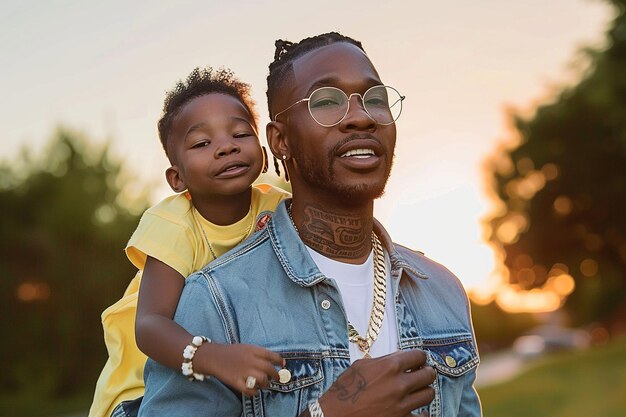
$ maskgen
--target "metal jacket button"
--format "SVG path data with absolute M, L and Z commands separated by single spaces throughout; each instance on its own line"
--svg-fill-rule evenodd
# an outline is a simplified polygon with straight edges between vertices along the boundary
M 451 367 L 456 367 L 457 363 L 455 359 L 451 356 L 446 356 L 445 359 L 446 364 Z
M 279 380 L 279 382 L 283 384 L 288 383 L 291 379 L 291 374 L 289 370 L 285 368 L 278 370 Z

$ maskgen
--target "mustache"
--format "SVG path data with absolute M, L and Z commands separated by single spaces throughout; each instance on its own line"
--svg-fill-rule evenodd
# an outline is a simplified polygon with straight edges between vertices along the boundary
M 363 139 L 367 139 L 375 141 L 380 147 L 384 149 L 383 145 L 377 137 L 369 133 L 353 133 L 343 139 L 335 145 L 329 154 L 331 156 L 335 154 L 340 147 L 351 141 L 356 140 Z

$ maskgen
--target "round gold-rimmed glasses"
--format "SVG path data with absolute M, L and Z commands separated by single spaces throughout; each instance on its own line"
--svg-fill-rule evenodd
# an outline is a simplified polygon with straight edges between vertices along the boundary
M 355 95 L 361 98 L 365 111 L 377 124 L 386 125 L 394 123 L 400 116 L 402 109 L 402 102 L 405 98 L 393 87 L 382 85 L 377 85 L 370 88 L 362 95 L 358 93 L 353 93 L 349 96 L 339 88 L 327 86 L 316 89 L 309 96 L 294 103 L 274 116 L 274 122 L 281 115 L 299 103 L 308 102 L 308 108 L 311 116 L 320 125 L 326 127 L 332 127 L 342 122 L 348 114 L 351 98 Z

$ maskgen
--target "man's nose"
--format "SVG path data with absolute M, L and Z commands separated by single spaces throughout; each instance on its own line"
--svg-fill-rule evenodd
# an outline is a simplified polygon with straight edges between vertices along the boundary
M 376 129 L 376 122 L 365 109 L 362 97 L 358 94 L 353 94 L 349 97 L 348 104 L 348 112 L 345 118 L 340 124 L 341 128 L 349 130 L 355 130 L 368 131 Z

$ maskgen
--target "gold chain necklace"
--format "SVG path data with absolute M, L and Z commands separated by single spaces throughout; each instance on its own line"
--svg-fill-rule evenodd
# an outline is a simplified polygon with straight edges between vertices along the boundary
M 213 249 L 211 244 L 207 236 L 204 228 L 197 214 L 196 215 L 197 209 L 194 208 L 196 207 L 192 207 L 192 214 L 200 229 L 203 236 L 204 240 L 210 251 L 214 259 L 219 258 Z M 244 241 L 249 234 L 252 228 L 254 221 L 254 216 L 250 213 L 251 218 L 250 223 L 246 232 L 243 237 L 235 246 L 239 245 L 240 243 Z
M 348 320 L 348 337 L 350 342 L 355 343 L 364 355 L 365 358 L 371 358 L 370 349 L 377 338 L 381 329 L 385 311 L 386 297 L 386 267 L 384 253 L 382 245 L 378 237 L 372 231 L 372 244 L 374 252 L 374 294 L 372 308 L 366 337 L 361 336 L 351 323 Z
M 379 239 L 372 230 L 372 243 L 374 254 L 374 294 L 372 308 L 370 315 L 366 337 L 361 336 L 351 323 L 348 320 L 348 337 L 349 341 L 356 344 L 360 351 L 364 353 L 364 358 L 371 358 L 370 351 L 380 332 L 385 311 L 387 282 L 386 277 L 386 266 L 383 248 Z M 288 208 L 289 217 L 297 233 L 298 229 L 293 220 L 291 212 L 291 204 Z

